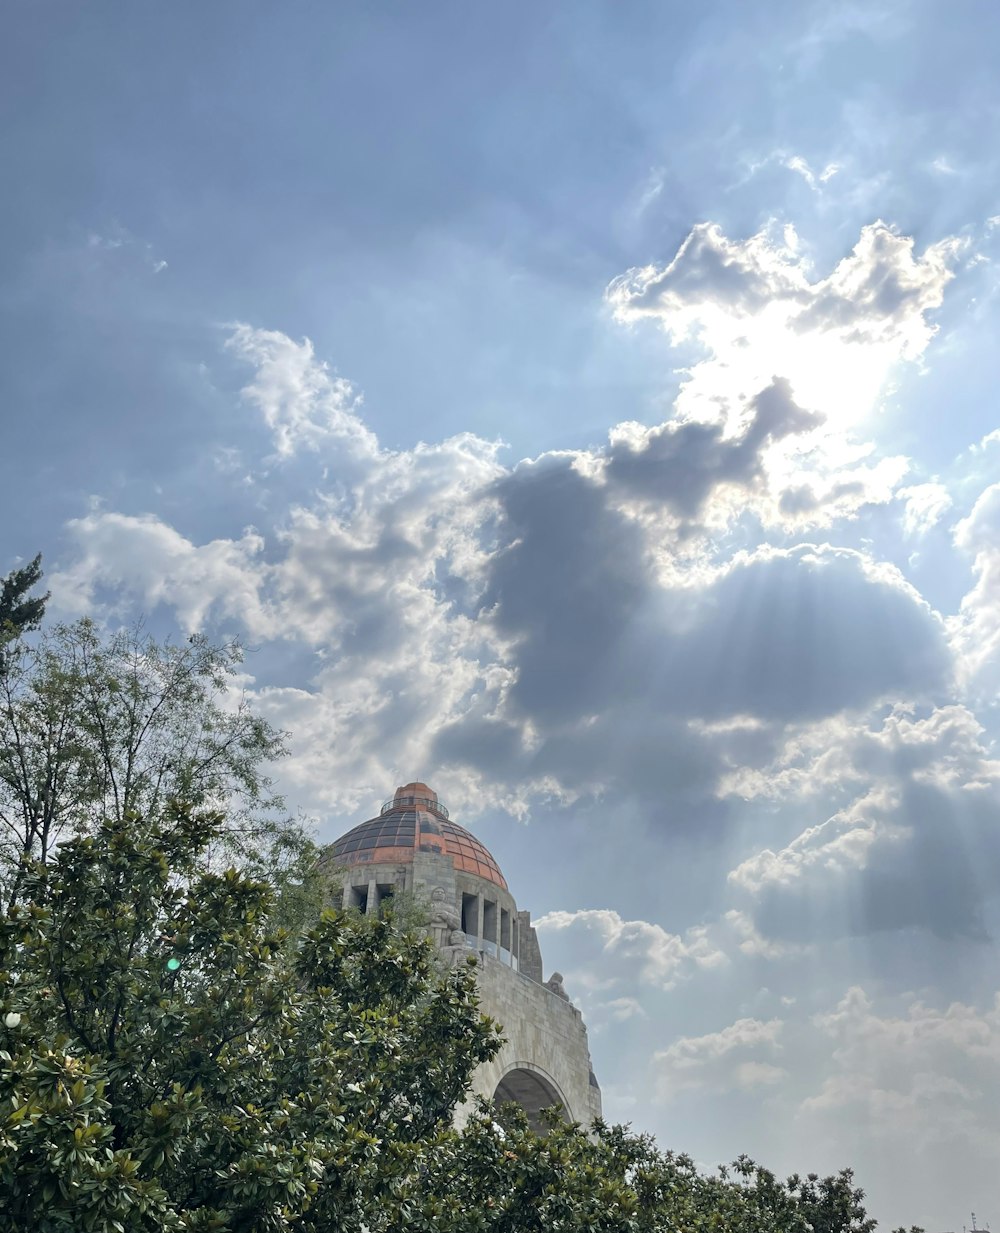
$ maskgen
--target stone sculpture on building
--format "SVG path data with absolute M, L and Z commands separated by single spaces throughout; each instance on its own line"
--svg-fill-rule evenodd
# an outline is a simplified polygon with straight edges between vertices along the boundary
M 558 972 L 543 980 L 542 958 L 529 912 L 518 909 L 495 860 L 475 836 L 453 822 L 434 791 L 422 782 L 411 782 L 397 789 L 378 816 L 356 826 L 327 849 L 324 862 L 332 872 L 334 894 L 344 905 L 375 914 L 394 894 L 406 892 L 429 906 L 429 933 L 446 965 L 453 966 L 474 955 L 482 1011 L 501 1023 L 505 1042 L 497 1058 L 479 1067 L 473 1078 L 472 1095 L 521 1104 L 534 1127 L 541 1130 L 540 1110 L 558 1105 L 566 1118 L 588 1125 L 601 1114 L 600 1090 L 591 1068 L 586 1030 L 579 1010 L 570 1002 Z M 460 1124 L 468 1115 L 472 1101 L 457 1112 Z
M 450 967 L 457 966 L 468 959 L 472 953 L 469 948 L 468 936 L 460 929 L 451 931 L 447 944 L 441 948 L 446 966 Z
M 441 886 L 436 886 L 431 893 L 430 901 L 431 913 L 429 924 L 434 940 L 438 946 L 443 946 L 449 941 L 452 933 L 456 931 L 461 931 L 461 916 L 454 906 L 448 902 L 447 892 Z
M 553 992 L 557 996 L 569 1002 L 568 994 L 565 991 L 562 974 L 558 972 L 554 972 L 550 978 L 545 982 L 545 986 Z

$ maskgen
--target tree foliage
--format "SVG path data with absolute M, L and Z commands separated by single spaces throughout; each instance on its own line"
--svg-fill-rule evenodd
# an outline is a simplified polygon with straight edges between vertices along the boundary
M 203 851 L 224 827 L 221 817 L 170 804 L 158 821 L 108 820 L 62 844 L 48 863 L 32 865 L 23 896 L 0 925 L 0 1208 L 10 1228 L 131 1233 L 202 1230 L 231 1233 L 398 1233 L 811 1233 L 872 1233 L 851 1174 L 781 1180 L 744 1157 L 715 1176 L 702 1176 L 688 1158 L 659 1150 L 649 1137 L 601 1124 L 590 1134 L 553 1118 L 548 1134 L 536 1135 L 519 1109 L 482 1106 L 460 1132 L 451 1123 L 474 1070 L 498 1048 L 496 1029 L 477 1010 L 474 967 L 444 971 L 425 937 L 357 912 L 328 911 L 301 934 L 294 948 L 276 922 L 277 896 L 266 880 L 204 866 Z
M 217 647 L 200 635 L 180 645 L 157 642 L 138 627 L 104 635 L 92 621 L 85 620 L 56 626 L 35 639 L 15 641 L 0 668 L 0 888 L 9 904 L 15 896 L 23 871 L 31 861 L 48 862 L 56 844 L 71 835 L 91 832 L 105 819 L 154 818 L 170 798 L 205 807 L 225 805 L 229 822 L 222 839 L 246 858 L 274 839 L 287 846 L 296 828 L 274 822 L 274 810 L 282 805 L 265 770 L 268 762 L 284 753 L 283 736 L 253 711 L 235 687 L 243 653 L 236 642 Z
M 472 972 L 439 972 L 429 942 L 353 913 L 328 912 L 304 934 L 290 964 L 284 932 L 275 926 L 273 888 L 234 870 L 205 870 L 203 849 L 222 829 L 221 817 L 170 806 L 161 824 L 136 827 L 131 818 L 110 820 L 63 844 L 48 865 L 35 864 L 24 886 L 29 901 L 11 909 L 0 933 L 1 1014 L 11 1026 L 0 1026 L 0 1202 L 13 1228 L 152 1229 L 284 1230 L 320 1230 L 373 1228 L 379 1203 L 413 1164 L 416 1147 L 443 1133 L 475 1067 L 497 1048 L 492 1026 L 477 1013 Z
M 4 643 L 39 626 L 43 617 L 48 594 L 31 596 L 30 592 L 37 586 L 42 576 L 40 553 L 28 565 L 10 572 L 0 583 L 0 657 Z
M 502 1112 L 500 1126 L 489 1113 L 474 1120 L 462 1134 L 452 1135 L 444 1150 L 433 1153 L 426 1175 L 413 1181 L 398 1210 L 413 1233 L 593 1233 L 809 1233 L 871 1233 L 876 1223 L 867 1217 L 850 1169 L 821 1181 L 813 1174 L 804 1184 L 796 1176 L 785 1182 L 744 1156 L 712 1177 L 701 1174 L 689 1157 L 659 1150 L 650 1136 L 633 1134 L 623 1127 L 598 1124 L 590 1136 L 552 1117 L 547 1136 L 534 1135 L 521 1111 L 511 1107 Z M 472 1213 L 463 1198 L 470 1193 L 480 1197 Z M 449 1185 L 449 1179 L 461 1179 L 461 1185 Z

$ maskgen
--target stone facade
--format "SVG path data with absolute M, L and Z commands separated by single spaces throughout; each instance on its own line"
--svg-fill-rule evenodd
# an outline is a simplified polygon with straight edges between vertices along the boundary
M 429 931 L 445 962 L 451 964 L 475 955 L 481 1010 L 501 1024 L 505 1042 L 498 1056 L 475 1071 L 472 1093 L 500 1102 L 512 1100 L 522 1105 L 534 1126 L 541 1128 L 539 1110 L 558 1104 L 567 1118 L 588 1125 L 601 1114 L 601 1094 L 591 1067 L 586 1030 L 580 1011 L 569 1001 L 558 972 L 544 982 L 541 952 L 528 911 L 519 910 L 495 861 L 475 837 L 452 821 L 432 790 L 420 782 L 401 786 L 379 816 L 359 825 L 328 848 L 324 856 L 331 873 L 333 894 L 345 905 L 376 914 L 390 898 L 405 894 L 423 905 L 429 913 Z M 471 1100 L 456 1113 L 459 1124 L 469 1115 Z

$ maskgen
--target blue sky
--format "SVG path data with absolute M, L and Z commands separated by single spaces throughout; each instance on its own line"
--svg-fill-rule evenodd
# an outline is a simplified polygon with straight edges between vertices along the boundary
M 210 5 L 11 5 L 0 50 L 0 328 L 4 474 L 0 572 L 43 550 L 56 615 L 148 620 L 160 632 L 238 634 L 251 646 L 246 687 L 292 741 L 282 787 L 331 840 L 408 779 L 425 778 L 496 853 L 519 902 L 539 917 L 544 952 L 586 1014 L 607 1112 L 710 1165 L 745 1150 L 783 1172 L 854 1165 L 880 1220 L 944 1230 L 999 1209 L 993 1167 L 1000 1141 L 1000 987 L 996 978 L 1000 794 L 1000 418 L 998 407 L 1000 21 L 994 3 L 872 3 L 269 5 L 220 1 Z

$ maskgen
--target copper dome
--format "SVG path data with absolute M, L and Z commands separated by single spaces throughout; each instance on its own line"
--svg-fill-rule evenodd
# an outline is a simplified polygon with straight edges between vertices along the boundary
M 436 793 L 422 782 L 412 782 L 398 788 L 392 800 L 385 803 L 379 816 L 361 823 L 332 844 L 332 858 L 338 865 L 349 866 L 371 863 L 397 863 L 411 861 L 416 850 L 435 852 L 451 857 L 455 869 L 479 876 L 507 890 L 507 884 L 495 860 L 482 843 L 472 834 L 448 819 L 448 812 L 438 800 Z

